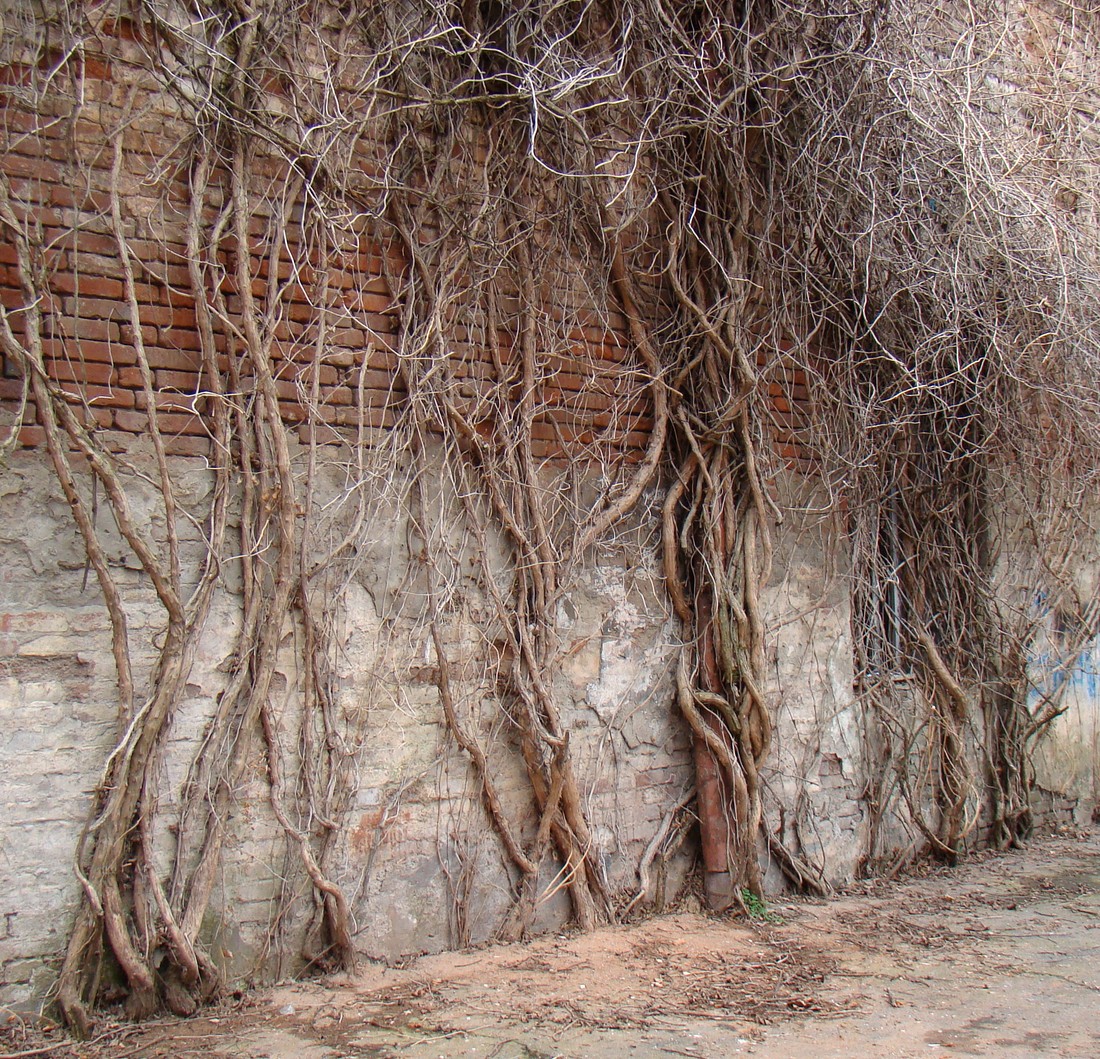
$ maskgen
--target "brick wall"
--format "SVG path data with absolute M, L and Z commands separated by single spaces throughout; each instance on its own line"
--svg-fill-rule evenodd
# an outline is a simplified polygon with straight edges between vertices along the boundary
M 193 290 L 187 252 L 191 128 L 146 72 L 135 34 L 105 26 L 79 65 L 9 66 L 1 94 L 0 131 L 15 220 L 32 232 L 34 290 L 24 291 L 14 241 L 0 224 L 0 298 L 17 339 L 25 339 L 29 298 L 43 311 L 42 364 L 92 429 L 126 458 L 136 512 L 154 540 L 163 526 L 147 432 L 152 411 L 165 437 L 180 498 L 200 513 L 213 477 L 201 456 L 211 454 L 212 412 L 224 386 L 252 396 L 238 333 L 242 309 L 230 238 L 202 251 L 202 289 Z M 356 788 L 344 820 L 333 874 L 350 898 L 362 951 L 386 959 L 463 941 L 450 919 L 456 880 L 470 879 L 469 939 L 489 938 L 505 913 L 511 881 L 485 822 L 466 759 L 442 731 L 406 510 L 390 495 L 372 506 L 361 539 L 331 600 L 338 704 L 355 756 Z M 0 1003 L 33 1004 L 50 988 L 80 890 L 70 866 L 100 770 L 117 737 L 118 705 L 107 620 L 69 510 L 39 450 L 44 435 L 29 407 L 0 488 L 0 707 L 10 768 L 0 780 L 0 918 Z M 655 491 L 609 545 L 576 572 L 558 619 L 565 661 L 555 688 L 601 860 L 615 892 L 634 893 L 637 861 L 692 782 L 690 743 L 672 702 L 671 674 L 678 638 L 665 594 L 653 530 L 659 498 Z M 410 263 L 368 212 L 350 216 L 321 260 L 295 199 L 281 228 L 272 208 L 288 175 L 275 160 L 259 158 L 248 260 L 252 295 L 262 302 L 282 412 L 298 438 L 335 447 L 319 464 L 316 508 L 338 508 L 347 480 L 339 446 L 399 423 L 412 412 L 401 364 L 407 327 L 400 291 Z M 652 428 L 649 396 L 621 314 L 570 276 L 541 277 L 547 306 L 535 316 L 539 376 L 533 430 L 537 455 L 544 458 L 640 457 Z M 203 939 L 232 979 L 288 975 L 312 907 L 307 884 L 269 807 L 263 760 L 256 758 L 235 798 L 224 863 Z M 493 328 L 476 302 L 453 305 L 446 321 L 448 392 L 474 422 L 507 411 L 522 387 L 515 360 L 519 309 L 505 288 Z M 160 808 L 170 818 L 189 762 L 215 710 L 232 664 L 240 601 L 230 560 L 171 731 Z M 529 827 L 529 789 L 492 685 L 455 678 L 458 707 L 488 749 L 498 789 L 518 827 Z M 106 516 L 98 525 L 128 613 L 137 685 L 149 680 L 164 623 L 146 580 Z M 806 380 L 774 351 L 757 359 L 769 372 L 770 428 L 781 460 L 803 459 L 798 430 Z M 473 571 L 445 631 L 455 666 L 481 673 L 492 624 Z M 280 656 L 275 707 L 291 748 L 301 713 L 300 675 L 289 643 Z M 186 581 L 205 556 L 202 518 L 179 519 Z M 23 392 L 15 365 L 5 358 L 0 403 L 9 420 Z M 820 699 L 814 644 L 797 658 L 807 698 Z M 203 350 L 195 295 L 210 300 L 217 314 L 211 348 Z M 669 897 L 677 891 L 691 863 L 690 842 L 667 863 Z M 216 229 L 226 174 L 215 170 L 203 230 Z M 555 927 L 568 916 L 561 892 L 540 907 L 538 927 Z M 288 893 L 292 910 L 278 921 L 287 961 L 273 955 L 271 913 Z M 138 313 L 129 308 L 121 242 L 133 263 Z M 296 274 L 272 250 L 285 243 L 301 264 Z M 656 318 L 664 298 L 656 282 L 644 292 Z M 48 73 L 52 89 L 32 108 L 26 101 Z M 118 231 L 108 191 L 119 185 Z M 150 409 L 141 360 L 152 374 Z M 329 334 L 317 355 L 321 315 Z
M 126 22 L 101 25 L 92 49 L 55 69 L 52 55 L 32 66 L 10 63 L 0 78 L 2 161 L 17 222 L 28 226 L 37 245 L 35 291 L 23 291 L 10 231 L 0 232 L 0 298 L 18 338 L 23 338 L 24 304 L 33 296 L 43 312 L 43 354 L 46 371 L 66 391 L 91 427 L 140 435 L 149 429 L 138 339 L 151 369 L 156 413 L 170 452 L 202 455 L 211 445 L 210 403 L 218 387 L 204 370 L 194 294 L 210 299 L 225 317 L 215 321 L 216 368 L 224 373 L 239 350 L 240 293 L 237 289 L 232 239 L 222 239 L 216 251 L 203 247 L 203 289 L 194 292 L 187 263 L 186 220 L 190 198 L 191 128 L 148 70 L 133 28 Z M 293 201 L 281 222 L 274 209 L 290 176 L 282 162 L 260 156 L 254 165 L 256 202 L 249 262 L 252 293 L 264 313 L 282 412 L 303 439 L 337 444 L 365 431 L 390 428 L 407 412 L 406 381 L 398 368 L 405 327 L 400 289 L 410 271 L 406 252 L 368 213 L 350 217 L 319 268 L 319 251 L 303 227 L 305 200 Z M 576 460 L 600 453 L 637 459 L 652 427 L 650 399 L 621 314 L 614 305 L 584 304 L 590 295 L 565 275 L 541 277 L 548 303 L 539 317 L 539 376 L 533 429 L 536 455 Z M 453 396 L 474 422 L 500 413 L 500 382 L 519 392 L 516 309 L 504 313 L 491 336 L 474 294 L 469 305 L 454 305 L 448 322 L 446 369 Z M 806 379 L 776 352 L 759 360 L 769 377 L 771 429 L 780 459 L 795 463 L 805 456 L 799 429 L 799 406 L 807 400 Z M 9 424 L 23 389 L 14 365 L 5 357 L 0 400 Z M 133 319 L 125 294 L 120 237 L 133 264 L 139 315 Z M 203 234 L 213 232 L 226 175 L 215 170 Z M 18 441 L 32 448 L 43 441 L 32 402 L 24 415 Z M 647 302 L 659 317 L 663 296 L 656 280 L 645 289 Z M 111 183 L 119 189 L 121 229 L 111 221 Z M 317 333 L 326 327 L 323 349 L 318 354 Z M 272 253 L 287 248 L 275 265 Z M 515 303 L 504 290 L 501 304 Z M 48 72 L 49 91 L 39 91 Z

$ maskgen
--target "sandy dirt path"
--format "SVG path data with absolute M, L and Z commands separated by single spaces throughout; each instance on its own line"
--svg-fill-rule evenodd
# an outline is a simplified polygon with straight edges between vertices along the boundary
M 937 869 L 897 883 L 867 885 L 826 902 L 794 900 L 773 903 L 768 921 L 714 919 L 689 911 L 589 934 L 545 937 L 530 943 L 423 957 L 401 968 L 369 967 L 355 978 L 287 984 L 240 998 L 198 1018 L 131 1027 L 106 1027 L 109 1038 L 77 1049 L 10 1024 L 6 1045 L 12 1052 L 46 1044 L 54 1056 L 170 1057 L 182 1059 L 344 1059 L 391 1056 L 412 1059 L 576 1059 L 753 1056 L 822 1058 L 946 1056 L 1100 1056 L 1100 836 L 1078 835 L 1038 840 L 1026 851 L 978 856 L 953 869 Z

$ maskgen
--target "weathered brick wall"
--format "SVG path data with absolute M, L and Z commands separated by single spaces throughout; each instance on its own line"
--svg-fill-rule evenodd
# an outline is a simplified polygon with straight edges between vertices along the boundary
M 434 655 L 410 578 L 404 511 L 398 502 L 380 506 L 333 608 L 339 713 L 354 757 L 355 793 L 343 816 L 336 880 L 349 895 L 359 948 L 370 957 L 388 959 L 490 937 L 508 907 L 509 881 L 466 758 L 447 737 L 441 723 Z M 118 722 L 109 628 L 94 580 L 83 590 L 83 551 L 67 509 L 39 452 L 15 454 L 0 481 L 5 500 L 0 532 L 0 702 L 7 766 L 0 781 L 0 910 L 8 929 L 0 941 L 0 1003 L 29 1003 L 40 997 L 52 981 L 80 889 L 72 869 L 78 838 Z M 573 578 L 558 621 L 566 658 L 555 688 L 602 864 L 612 890 L 627 900 L 637 889 L 636 865 L 667 813 L 693 786 L 689 737 L 673 705 L 672 670 L 679 639 L 664 593 L 650 510 Z M 806 517 L 783 532 L 779 573 L 768 602 L 774 627 L 772 667 L 782 691 L 777 753 L 767 772 L 775 795 L 793 811 L 805 795 L 812 803 L 805 823 L 821 844 L 831 878 L 842 881 L 855 873 L 864 824 L 854 777 L 857 771 L 844 580 L 828 575 L 834 528 Z M 223 867 L 202 937 L 233 979 L 282 976 L 298 969 L 297 948 L 310 906 L 307 883 L 270 810 L 265 764 L 258 747 L 234 802 Z M 472 586 L 447 623 L 446 635 L 461 716 L 487 747 L 497 788 L 513 818 L 530 826 L 530 790 L 483 665 L 492 619 Z M 190 758 L 223 691 L 239 613 L 235 571 L 228 569 L 169 738 L 161 808 L 170 820 Z M 162 619 L 146 583 L 120 539 L 105 526 L 108 551 L 125 594 L 139 683 L 153 666 Z M 290 758 L 301 699 L 291 631 L 271 696 Z M 202 460 L 173 458 L 184 493 L 200 502 L 211 482 Z M 694 854 L 691 840 L 667 865 L 663 891 L 668 900 L 680 891 Z M 536 925 L 553 929 L 569 916 L 565 892 L 541 904 Z M 280 892 L 297 895 L 275 934 L 283 947 L 272 945 L 271 911 Z M 323 468 L 319 500 L 340 484 L 341 469 L 337 462 Z M 148 467 L 149 448 L 136 438 L 127 444 L 127 459 Z M 155 511 L 153 490 L 137 487 L 138 505 Z M 463 922 L 456 921 L 457 894 L 468 895 Z M 198 540 L 184 541 L 185 555 L 198 559 Z M 171 834 L 157 833 L 167 863 Z M 549 862 L 544 884 L 550 886 L 556 866 Z
M 195 296 L 212 299 L 223 314 L 207 354 L 220 377 L 237 365 L 241 302 L 230 239 L 200 250 L 203 287 L 194 290 L 187 255 L 191 131 L 167 92 L 150 76 L 129 27 L 101 25 L 96 47 L 54 70 L 58 56 L 6 68 L 0 125 L 15 222 L 27 225 L 37 249 L 29 295 L 10 235 L 0 230 L 0 298 L 17 339 L 25 340 L 28 297 L 43 311 L 43 366 L 103 442 L 148 477 L 130 476 L 144 530 L 162 534 L 147 436 L 151 421 L 140 360 L 151 370 L 155 412 L 185 503 L 199 509 L 210 488 L 212 409 L 219 388 L 204 360 Z M 467 761 L 442 730 L 433 653 L 409 549 L 407 504 L 378 496 L 356 554 L 332 596 L 338 705 L 355 768 L 354 795 L 343 816 L 336 878 L 351 900 L 357 944 L 369 956 L 389 959 L 492 935 L 507 907 L 509 884 Z M 33 401 L 19 424 L 12 421 L 24 388 L 8 356 L 0 383 L 0 429 L 16 429 L 20 447 L 0 474 L 0 741 L 6 767 L 0 777 L 0 1004 L 33 1002 L 49 988 L 80 891 L 71 867 L 96 783 L 117 734 L 117 699 L 106 613 L 66 505 L 48 467 Z M 599 854 L 613 892 L 630 897 L 640 854 L 693 782 L 688 736 L 674 708 L 669 678 L 680 632 L 670 616 L 656 552 L 656 500 L 649 496 L 632 524 L 575 573 L 556 618 L 565 658 L 556 688 Z M 361 442 L 400 427 L 411 403 L 400 365 L 408 322 L 400 291 L 411 264 L 395 238 L 383 238 L 368 209 L 349 217 L 321 262 L 293 196 L 282 222 L 273 210 L 288 173 L 260 156 L 248 259 L 252 294 L 263 303 L 282 415 L 292 427 L 294 472 L 303 474 L 312 441 L 322 444 L 315 499 L 322 508 L 345 487 Z M 771 828 L 842 882 L 853 876 L 867 847 L 865 720 L 855 696 L 843 526 L 813 514 L 824 507 L 809 477 L 782 473 L 773 482 L 789 518 L 777 532 L 775 575 L 766 597 L 771 701 L 777 705 L 775 748 L 766 770 Z M 621 311 L 555 275 L 536 324 L 542 338 L 533 428 L 535 455 L 558 469 L 640 458 L 652 426 L 650 398 Z M 258 751 L 235 798 L 225 861 L 203 937 L 232 977 L 291 974 L 309 903 L 309 888 L 270 810 L 264 762 Z M 446 629 L 462 715 L 488 748 L 498 788 L 517 820 L 530 814 L 530 791 L 483 663 L 494 620 L 469 572 Z M 239 615 L 239 570 L 229 562 L 170 739 L 162 806 L 169 812 L 222 689 Z M 494 333 L 480 310 L 448 317 L 446 366 L 454 396 L 476 421 L 500 362 L 512 370 L 520 320 L 506 298 Z M 777 348 L 757 352 L 767 391 L 767 424 L 778 464 L 812 470 L 803 430 L 809 397 L 805 375 Z M 129 614 L 138 680 L 147 679 L 164 622 L 142 573 L 105 515 L 99 526 Z M 301 704 L 291 628 L 272 694 L 289 757 Z M 181 522 L 187 577 L 194 578 L 203 545 L 195 526 Z M 668 865 L 667 894 L 679 889 L 692 857 L 690 841 Z M 539 926 L 557 926 L 568 912 L 561 889 L 539 909 Z M 133 263 L 137 313 L 127 304 L 123 247 Z M 295 898 L 272 936 L 272 907 L 287 892 Z M 56 87 L 29 106 L 30 92 L 49 72 Z M 656 315 L 666 295 L 656 281 L 645 290 Z M 204 234 L 218 225 L 214 203 L 203 215 Z M 171 834 L 156 836 L 167 859 Z
M 132 25 L 106 22 L 80 58 L 42 54 L 34 65 L 9 63 L 0 76 L 0 117 L 14 218 L 31 229 L 41 254 L 32 264 L 43 321 L 43 364 L 97 428 L 139 434 L 149 429 L 136 334 L 152 373 L 159 424 L 175 454 L 203 454 L 210 436 L 211 379 L 204 378 L 186 236 L 193 131 L 167 89 L 153 78 Z M 349 215 L 339 243 L 325 248 L 323 267 L 304 227 L 307 203 L 299 198 L 280 219 L 281 189 L 292 181 L 285 163 L 261 155 L 252 163 L 257 198 L 250 227 L 252 294 L 270 316 L 271 357 L 284 416 L 307 438 L 334 443 L 358 430 L 390 427 L 401 416 L 406 384 L 398 367 L 403 309 L 392 288 L 410 269 L 408 254 L 393 236 L 381 238 L 367 201 L 358 217 Z M 553 339 L 543 351 L 533 430 L 537 455 L 570 458 L 612 448 L 627 456 L 644 448 L 652 422 L 644 378 L 636 370 L 622 313 L 612 306 L 584 303 L 590 292 L 562 288 L 560 276 L 546 276 L 547 307 L 538 324 Z M 493 356 L 514 365 L 519 321 L 506 315 L 492 336 L 476 311 L 449 322 L 448 371 L 465 406 L 475 412 L 497 368 Z M 771 399 L 772 431 L 781 459 L 802 459 L 798 407 L 807 401 L 806 378 L 776 350 L 758 355 Z M 204 261 L 203 298 L 216 294 L 231 319 L 242 309 L 228 239 L 213 254 L 200 247 Z M 0 298 L 17 337 L 23 337 L 25 293 L 10 232 L 0 239 Z M 8 356 L 0 383 L 0 405 L 11 413 L 22 393 L 18 373 Z M 120 240 L 134 267 L 138 320 L 126 302 Z M 25 447 L 43 441 L 32 400 L 18 437 Z M 214 338 L 221 372 L 235 343 L 231 328 L 218 326 Z M 217 226 L 216 210 L 209 206 L 203 216 L 205 237 Z M 326 336 L 320 361 L 315 353 L 322 311 Z M 112 220 L 112 188 L 120 198 L 119 223 Z M 655 307 L 663 296 L 655 286 L 646 291 Z
M 509 881 L 466 759 L 443 730 L 429 636 L 407 584 L 409 562 L 401 526 L 408 515 L 396 504 L 380 508 L 345 590 L 333 600 L 334 646 L 339 659 L 337 707 L 354 761 L 355 793 L 342 818 L 341 850 L 335 879 L 349 895 L 359 948 L 370 957 L 386 959 L 492 936 L 508 906 Z M 0 780 L 0 910 L 7 932 L 0 940 L 0 999 L 19 1004 L 41 998 L 55 971 L 80 889 L 73 868 L 76 845 L 103 765 L 119 731 L 107 617 L 93 582 L 83 591 L 82 547 L 55 484 L 37 453 L 15 455 L 2 478 L 6 504 L 0 523 L 0 703 L 7 765 Z M 559 626 L 568 643 L 568 659 L 556 688 L 602 863 L 613 890 L 633 893 L 636 863 L 664 815 L 692 784 L 688 739 L 671 707 L 670 658 L 676 643 L 649 533 L 640 526 L 578 577 Z M 270 810 L 265 762 L 258 746 L 233 806 L 223 866 L 202 938 L 233 978 L 278 976 L 299 969 L 298 944 L 310 905 L 307 882 Z M 498 789 L 512 818 L 529 827 L 530 790 L 483 668 L 488 620 L 472 591 L 446 631 L 460 713 L 488 749 Z M 223 690 L 240 610 L 229 570 L 169 735 L 160 807 L 169 817 L 176 806 L 187 765 Z M 127 549 L 108 532 L 108 547 L 123 587 L 139 683 L 153 666 L 162 619 L 140 572 L 127 569 Z M 301 703 L 292 632 L 271 695 L 289 756 Z M 181 459 L 175 466 L 181 484 L 199 498 L 211 480 L 201 461 Z M 537 924 L 557 927 L 569 913 L 563 891 L 541 905 Z M 277 898 L 288 891 L 297 898 L 274 933 L 285 947 L 272 945 L 272 911 Z M 669 898 L 677 891 L 690 860 L 685 852 L 670 864 Z M 454 921 L 458 894 L 468 894 L 464 924 Z M 150 454 L 134 442 L 127 455 L 140 467 Z M 163 830 L 156 837 L 167 857 L 173 838 Z
M 226 175 L 215 167 L 195 246 L 187 245 L 193 159 L 192 131 L 169 91 L 152 77 L 133 26 L 104 22 L 81 54 L 10 61 L 0 82 L 0 122 L 11 219 L 28 232 L 32 259 L 21 263 L 9 227 L 0 232 L 0 298 L 16 342 L 29 343 L 28 306 L 40 311 L 42 366 L 102 445 L 153 478 L 148 436 L 155 416 L 185 508 L 198 512 L 211 490 L 213 410 L 226 379 L 249 394 L 248 361 L 239 356 L 242 303 L 232 238 L 211 246 Z M 432 651 L 406 545 L 408 512 L 400 500 L 378 497 L 354 561 L 332 599 L 339 711 L 354 761 L 354 794 L 343 815 L 336 881 L 350 897 L 358 946 L 371 957 L 386 958 L 487 938 L 499 927 L 511 886 L 465 758 L 443 734 Z M 19 447 L 0 477 L 0 705 L 12 763 L 0 782 L 0 890 L 6 933 L 0 940 L 0 1002 L 24 1004 L 42 996 L 51 983 L 80 892 L 73 868 L 79 836 L 119 723 L 108 619 L 68 510 L 49 469 L 34 397 L 16 423 L 24 383 L 10 355 L 0 377 L 0 430 L 15 431 Z M 401 359 L 409 322 L 400 292 L 410 270 L 409 253 L 364 210 L 348 216 L 322 257 L 308 229 L 303 198 L 281 202 L 289 171 L 261 153 L 254 161 L 248 273 L 264 322 L 283 420 L 292 427 L 294 468 L 302 474 L 312 442 L 325 446 L 316 471 L 318 507 L 339 496 L 363 443 L 401 425 L 411 410 Z M 642 852 L 693 782 L 688 737 L 671 704 L 671 660 L 678 643 L 659 572 L 649 498 L 637 520 L 576 575 L 557 618 L 566 656 L 555 691 L 609 886 L 629 898 Z M 649 394 L 622 313 L 566 273 L 541 277 L 547 303 L 534 322 L 540 338 L 532 430 L 534 456 L 560 468 L 638 460 L 653 427 Z M 264 760 L 257 750 L 235 799 L 221 876 L 202 939 L 232 977 L 277 976 L 296 970 L 310 889 L 270 809 Z M 530 790 L 484 667 L 491 617 L 470 585 L 446 627 L 462 716 L 487 747 L 498 789 L 517 822 L 530 825 Z M 223 691 L 239 618 L 239 569 L 230 561 L 169 736 L 160 805 L 171 818 L 191 759 Z M 481 309 L 460 304 L 446 321 L 446 369 L 452 396 L 473 421 L 500 412 L 485 402 L 503 367 L 518 395 L 519 303 L 504 289 L 494 332 Z M 127 612 L 138 686 L 149 678 L 164 621 L 139 566 L 103 512 L 98 527 Z M 789 463 L 804 459 L 797 431 L 806 380 L 775 351 L 762 352 L 778 456 Z M 272 695 L 290 760 L 301 704 L 291 628 Z M 127 474 L 143 530 L 163 540 L 163 516 L 149 481 Z M 558 926 L 569 907 L 549 861 L 538 926 Z M 186 581 L 195 577 L 204 546 L 195 524 L 180 522 Z M 690 842 L 666 865 L 658 894 L 675 895 L 691 862 Z M 215 310 L 212 345 L 204 348 L 198 298 Z M 162 863 L 169 863 L 173 836 L 163 828 L 156 837 Z M 289 893 L 291 911 L 272 927 L 272 909 Z M 644 289 L 656 313 L 664 296 L 655 282 Z M 127 261 L 137 305 L 129 305 Z

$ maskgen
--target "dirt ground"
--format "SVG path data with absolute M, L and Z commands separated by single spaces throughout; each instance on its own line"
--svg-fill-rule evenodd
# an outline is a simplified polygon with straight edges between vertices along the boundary
M 135 1026 L 107 1025 L 102 1039 L 78 1047 L 12 1017 L 0 1044 L 10 1054 L 121 1059 L 132 1056 L 183 1059 L 350 1059 L 356 1057 L 523 1059 L 687 1056 L 693 1059 L 739 1055 L 821 1058 L 943 1056 L 1100 1056 L 1100 836 L 1083 834 L 1038 840 L 1027 851 L 978 856 L 953 869 L 938 869 L 895 883 L 868 884 L 828 901 L 792 900 L 772 904 L 767 921 L 717 919 L 686 911 L 588 935 L 556 935 L 523 944 L 423 957 L 401 967 L 370 966 L 353 978 L 293 983 L 242 996 L 200 1017 Z

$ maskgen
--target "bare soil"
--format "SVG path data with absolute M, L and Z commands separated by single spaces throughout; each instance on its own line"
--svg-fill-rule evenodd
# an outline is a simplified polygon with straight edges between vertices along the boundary
M 80 1046 L 12 1016 L 0 1044 L 10 1054 L 121 1059 L 128 1056 L 188 1059 L 348 1059 L 362 1057 L 521 1059 L 754 1055 L 768 1057 L 1054 1056 L 1100 1056 L 1100 836 L 1076 833 L 1038 841 L 1025 851 L 975 856 L 954 869 L 937 868 L 899 882 L 865 884 L 828 901 L 789 900 L 772 904 L 767 920 L 712 918 L 690 910 L 588 934 L 547 936 L 528 943 L 422 957 L 399 967 L 370 966 L 354 977 L 292 983 L 240 996 L 199 1017 L 133 1026 L 106 1024 L 101 1038 Z

